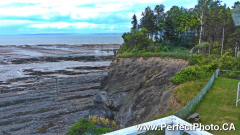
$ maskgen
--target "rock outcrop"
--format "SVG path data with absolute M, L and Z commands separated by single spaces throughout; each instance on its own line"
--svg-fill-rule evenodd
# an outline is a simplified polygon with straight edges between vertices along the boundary
M 168 58 L 164 58 L 154 57 L 146 58 L 140 57 L 142 58 L 123 58 L 115 59 L 111 64 L 108 69 L 108 75 L 102 80 L 101 85 L 101 89 L 95 98 L 94 106 L 90 111 L 90 115 L 92 115 L 114 119 L 120 126 L 125 127 L 130 126 L 136 123 L 142 122 L 158 114 L 159 115 L 168 111 L 170 104 L 168 100 L 172 91 L 171 90 L 174 85 L 170 80 L 175 74 L 188 65 L 187 60 Z

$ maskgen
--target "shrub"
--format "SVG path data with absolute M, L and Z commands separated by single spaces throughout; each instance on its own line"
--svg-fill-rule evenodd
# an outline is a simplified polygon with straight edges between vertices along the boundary
M 169 51 L 168 47 L 165 46 L 162 50 L 164 52 L 168 52 Z
M 236 61 L 235 62 L 234 57 L 228 55 L 230 54 L 228 52 L 226 53 L 219 59 L 220 63 L 220 69 L 225 70 L 223 69 L 230 70 L 238 63 L 235 63 Z
M 211 45 L 207 42 L 203 42 L 199 44 L 195 47 L 199 49 L 199 48 L 203 48 L 208 47 Z
M 211 64 L 207 66 L 207 71 L 210 72 L 216 71 L 216 70 L 219 66 L 219 62 L 218 64 L 217 60 L 214 60 Z
M 197 50 L 202 52 L 200 53 L 204 53 L 202 54 L 207 53 L 207 48 L 211 45 L 207 42 L 203 42 L 199 44 L 192 49 Z
M 111 132 L 111 129 L 107 128 L 103 128 L 95 126 L 93 122 L 89 121 L 88 119 L 82 118 L 81 120 L 77 121 L 76 122 L 76 123 L 71 126 L 70 131 L 69 131 L 65 134 L 70 135 L 84 135 L 91 134 L 98 135 L 103 134 L 107 132 Z
M 190 58 L 188 62 L 189 62 L 189 65 L 193 65 L 198 64 L 198 59 L 200 56 L 201 55 L 193 54 L 191 58 Z
M 125 51 L 128 52 L 132 51 L 131 50 L 131 48 L 129 48 Z
M 137 53 L 139 51 L 136 49 L 134 49 L 130 52 L 133 53 Z
M 147 47 L 147 51 L 150 52 L 154 52 L 155 50 L 155 46 L 153 45 L 151 45 Z
M 183 69 L 179 72 L 173 77 L 170 79 L 173 83 L 178 84 L 184 83 L 184 82 L 199 78 L 203 77 L 207 74 L 206 73 L 201 67 L 197 66 L 191 66 L 187 67 Z
M 155 52 L 161 52 L 161 46 L 158 46 L 155 50 Z
M 237 76 L 235 72 L 230 72 L 229 71 L 228 76 L 232 78 L 236 78 L 236 76 Z
M 199 55 L 198 60 L 199 65 L 198 63 L 199 66 L 208 65 L 214 61 L 212 60 L 217 60 L 215 58 L 210 55 L 205 56 L 207 55 Z
M 182 47 L 180 47 L 180 50 L 188 50 L 186 48 Z
M 141 51 L 138 52 L 140 53 L 145 53 L 146 51 L 145 50 L 141 50 Z

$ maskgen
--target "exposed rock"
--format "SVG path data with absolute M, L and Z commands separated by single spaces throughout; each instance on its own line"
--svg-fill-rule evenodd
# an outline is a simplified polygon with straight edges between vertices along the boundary
M 113 52 L 108 52 L 103 49 L 119 48 L 119 45 L 108 45 L 103 48 L 99 45 L 37 45 L 30 46 L 27 45 L 23 46 L 0 46 L 0 113 L 0 135 L 15 134 L 45 134 L 49 135 L 64 134 L 70 130 L 71 125 L 75 123 L 78 120 L 89 115 L 89 111 L 94 104 L 94 99 L 100 88 L 100 80 L 107 75 L 106 71 L 112 60 L 113 56 Z
M 168 100 L 170 96 L 173 83 L 169 81 L 175 74 L 188 65 L 188 61 L 180 59 L 167 58 L 151 57 L 146 60 L 142 57 L 137 59 L 135 58 L 120 58 L 113 61 L 109 67 L 108 76 L 103 79 L 101 83 L 101 89 L 95 98 L 94 106 L 90 111 L 90 115 L 94 115 L 102 117 L 111 118 L 115 120 L 120 126 L 129 126 L 139 122 L 143 122 L 157 114 L 161 114 L 168 111 L 169 104 Z

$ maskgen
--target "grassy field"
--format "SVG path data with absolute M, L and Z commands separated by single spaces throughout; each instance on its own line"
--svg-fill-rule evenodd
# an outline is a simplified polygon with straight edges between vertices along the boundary
M 237 86 L 240 81 L 240 80 L 220 77 L 218 77 L 214 82 L 211 88 L 200 103 L 200 104 L 196 111 L 198 113 L 202 116 L 202 120 L 201 124 L 204 125 L 212 125 L 210 124 L 219 125 L 221 129 L 223 123 L 228 123 L 230 126 L 230 123 L 234 123 L 236 130 L 236 131 L 208 131 L 216 135 L 240 135 L 240 101 L 238 107 L 236 107 Z

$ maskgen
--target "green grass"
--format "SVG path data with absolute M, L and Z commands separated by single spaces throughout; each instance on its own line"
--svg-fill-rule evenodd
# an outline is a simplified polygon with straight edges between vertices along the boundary
M 208 131 L 216 135 L 239 135 L 240 133 L 240 102 L 238 107 L 235 106 L 236 104 L 237 86 L 239 82 L 239 80 L 220 77 L 218 77 L 214 82 L 211 88 L 208 93 L 204 96 L 203 100 L 200 102 L 199 106 L 196 111 L 198 113 L 202 116 L 202 125 L 209 125 L 213 124 L 215 125 L 219 125 L 221 129 L 223 123 L 228 123 L 230 126 L 230 123 L 234 123 L 236 130 L 236 131 L 230 130 L 232 131 Z
M 155 115 L 154 117 L 150 118 L 146 121 L 144 122 L 146 122 L 158 119 L 169 116 L 169 115 L 173 115 L 174 113 L 180 109 L 181 109 L 185 106 L 202 90 L 209 80 L 210 78 L 210 76 L 208 76 L 208 77 L 200 79 L 189 81 L 186 82 L 177 86 L 175 89 L 175 91 L 174 96 L 177 97 L 178 101 L 179 99 L 181 103 L 181 107 L 177 109 L 173 108 L 167 112 L 163 114 L 159 115 Z
M 205 78 L 189 81 L 186 82 L 182 84 L 178 85 L 175 91 L 175 93 L 174 93 L 176 98 L 179 99 L 182 107 L 186 106 L 197 94 L 201 92 L 201 91 L 208 82 L 212 75 L 210 76 L 209 76 Z
M 118 53 L 117 58 L 124 57 L 166 57 L 179 58 L 187 60 L 190 58 L 190 54 L 189 53 L 181 52 L 155 52 L 157 53 L 153 52 L 145 52 L 141 53 L 137 52 L 139 53 L 123 52 L 125 53 L 119 54 Z

